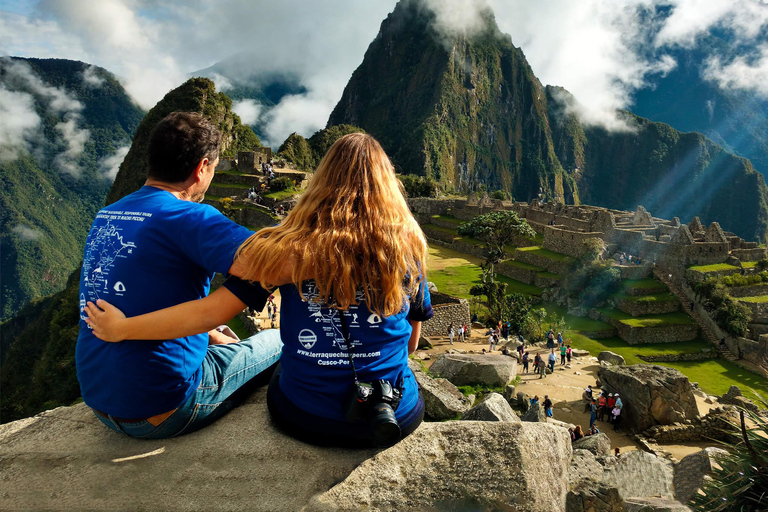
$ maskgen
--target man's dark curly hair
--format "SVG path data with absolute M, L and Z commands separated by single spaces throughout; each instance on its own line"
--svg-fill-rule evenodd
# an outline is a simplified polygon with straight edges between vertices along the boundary
M 211 163 L 219 156 L 221 136 L 219 129 L 201 114 L 192 112 L 173 112 L 164 118 L 153 130 L 150 136 L 148 151 L 148 177 L 165 183 L 180 183 L 186 181 L 201 160 L 207 157 Z

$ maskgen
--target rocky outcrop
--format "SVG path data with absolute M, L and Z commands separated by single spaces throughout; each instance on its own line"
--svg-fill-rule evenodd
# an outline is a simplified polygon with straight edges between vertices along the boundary
M 543 407 L 540 402 L 534 402 L 528 409 L 521 419 L 525 422 L 546 422 L 547 420 L 545 412 Z
M 461 419 L 464 420 L 487 421 L 520 421 L 505 398 L 501 395 L 497 393 L 490 393 L 478 404 L 464 414 Z
M 578 358 L 587 357 L 590 355 L 588 350 L 580 349 L 572 349 L 572 357 Z
M 625 512 L 624 502 L 617 489 L 606 484 L 595 480 L 587 479 L 578 483 L 572 490 L 568 492 L 566 499 L 566 512 Z
M 587 450 L 597 456 L 603 456 L 611 454 L 611 442 L 607 435 L 601 432 L 595 435 L 587 436 L 573 443 L 574 450 L 579 449 Z
M 0 491 L 3 510 L 147 510 L 182 511 L 195 510 L 260 511 L 269 512 L 309 510 L 444 510 L 452 505 L 477 503 L 506 510 L 533 511 L 564 510 L 571 447 L 566 431 L 549 425 L 514 422 L 465 422 L 423 423 L 415 433 L 386 451 L 314 447 L 286 436 L 273 427 L 266 405 L 266 390 L 262 388 L 220 421 L 193 434 L 165 440 L 134 440 L 107 429 L 84 404 L 56 409 L 31 418 L 0 426 Z M 547 464 L 541 464 L 541 454 L 530 447 L 546 447 Z
M 666 425 L 695 418 L 699 414 L 689 379 L 677 370 L 667 367 L 652 365 L 632 365 L 630 366 L 619 366 L 601 367 L 598 372 L 604 390 L 611 392 L 619 392 L 623 403 L 622 418 L 624 424 L 639 431 L 643 431 L 657 424 Z
M 617 488 L 623 498 L 655 496 L 659 495 L 666 496 L 673 496 L 673 469 L 671 463 L 652 454 L 641 451 L 630 451 L 621 455 L 614 464 L 606 468 L 602 480 L 606 483 Z
M 601 351 L 598 356 L 598 361 L 605 361 L 612 365 L 624 365 L 625 363 L 623 356 L 610 351 Z
M 697 490 L 703 487 L 704 481 L 706 476 L 712 473 L 713 469 L 713 464 L 718 456 L 726 455 L 727 451 L 713 447 L 708 447 L 703 450 L 684 457 L 674 468 L 674 478 L 675 498 L 682 503 L 687 503 L 693 497 Z
M 517 364 L 516 359 L 500 355 L 493 355 L 489 354 L 481 355 L 442 354 L 435 362 L 430 369 L 431 372 L 447 379 L 457 386 L 480 384 L 494 387 L 507 385 L 516 376 Z
M 564 511 L 567 488 L 567 468 L 572 454 L 566 430 L 542 424 L 503 422 L 445 422 L 421 426 L 417 433 L 360 465 L 342 482 L 313 500 L 305 510 L 309 512 L 324 511 L 394 510 L 401 511 L 443 510 L 501 510 L 535 512 Z M 532 450 L 534 446 L 546 446 L 546 464 L 542 463 L 540 451 Z M 491 470 L 499 477 L 488 477 Z
M 570 484 L 573 485 L 586 478 L 592 478 L 601 479 L 604 469 L 600 462 L 598 462 L 595 456 L 592 452 L 582 449 L 578 449 L 574 448 L 568 474 Z
M 690 508 L 677 501 L 662 497 L 652 497 L 650 498 L 631 498 L 625 500 L 625 512 L 691 512 Z
M 440 378 L 434 379 L 422 371 L 418 363 L 411 360 L 409 364 L 419 385 L 425 405 L 425 417 L 431 420 L 438 421 L 456 419 L 470 409 L 472 402 L 466 397 L 448 380 Z

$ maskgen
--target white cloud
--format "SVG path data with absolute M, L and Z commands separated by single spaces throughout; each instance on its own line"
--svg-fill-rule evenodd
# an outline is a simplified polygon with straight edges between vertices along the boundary
M 28 149 L 28 142 L 37 131 L 41 120 L 34 108 L 34 100 L 30 94 L 11 91 L 0 85 L 0 133 L 0 162 L 15 160 L 20 154 Z
M 745 57 L 738 57 L 726 64 L 717 57 L 711 58 L 707 63 L 704 76 L 719 83 L 721 87 L 729 89 L 747 89 L 768 97 L 768 45 L 761 47 L 760 57 L 753 62 L 748 61 Z
M 61 172 L 69 174 L 75 177 L 80 177 L 81 171 L 76 160 L 82 153 L 86 144 L 90 137 L 90 131 L 86 129 L 81 129 L 76 126 L 80 116 L 70 115 L 66 121 L 58 123 L 55 128 L 61 135 L 62 139 L 66 146 L 65 150 L 56 156 L 54 161 Z
M 120 166 L 128 152 L 130 148 L 130 145 L 126 145 L 117 149 L 114 154 L 102 160 L 100 164 L 103 176 L 110 181 L 114 181 Z
M 218 91 L 226 91 L 232 89 L 232 84 L 230 80 L 226 77 L 220 74 L 216 73 L 212 73 L 210 77 L 214 82 Z
M 23 241 L 27 242 L 36 240 L 43 236 L 43 233 L 39 230 L 30 227 L 30 226 L 23 224 L 18 224 L 12 228 L 12 232 L 17 234 L 21 239 Z
M 82 78 L 87 86 L 96 87 L 101 87 L 106 80 L 97 74 L 95 66 L 90 65 L 86 67 L 82 74 Z
M 261 104 L 251 99 L 245 99 L 247 100 L 238 101 L 233 103 L 232 109 L 240 118 L 243 124 L 250 125 L 254 125 L 258 120 L 263 108 Z

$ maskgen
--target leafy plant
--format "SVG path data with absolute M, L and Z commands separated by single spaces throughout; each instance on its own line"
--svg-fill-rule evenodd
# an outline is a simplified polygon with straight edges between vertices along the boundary
M 273 179 L 269 185 L 270 191 L 274 192 L 291 189 L 294 185 L 293 181 L 287 176 L 284 176 Z
M 513 211 L 503 211 L 501 212 L 494 212 L 478 216 L 468 222 L 461 225 L 458 230 L 459 235 L 472 237 L 485 243 L 486 262 L 483 266 L 483 280 L 489 278 L 493 282 L 495 264 L 499 263 L 504 256 L 504 247 L 509 244 L 518 236 L 534 237 L 536 233 L 526 220 L 521 218 Z
M 437 197 L 439 189 L 438 183 L 434 180 L 427 177 L 411 175 L 399 175 L 398 177 L 402 183 L 408 197 Z
M 726 286 L 722 283 L 723 279 L 710 278 L 693 286 L 694 290 L 699 297 L 703 299 L 703 305 L 712 315 L 714 320 L 721 328 L 734 335 L 738 336 L 742 336 L 746 333 L 751 316 L 751 312 L 748 307 L 732 299 L 729 295 Z
M 713 479 L 706 481 L 699 493 L 695 494 L 690 503 L 694 511 L 703 512 L 758 512 L 768 510 L 768 422 L 756 412 L 740 410 L 740 424 L 734 426 L 734 432 L 740 435 L 741 441 L 728 449 L 728 454 L 719 458 L 713 472 Z M 748 428 L 744 416 L 748 416 L 753 427 Z

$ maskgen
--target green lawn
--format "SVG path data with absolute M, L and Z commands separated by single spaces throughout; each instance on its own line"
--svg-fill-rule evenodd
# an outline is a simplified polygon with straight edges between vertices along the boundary
M 762 295 L 760 296 L 755 296 L 738 298 L 737 300 L 745 302 L 756 303 L 763 303 L 768 302 L 768 295 Z
M 454 217 L 445 215 L 433 215 L 432 218 L 441 220 L 446 221 L 457 226 L 457 227 L 464 223 L 466 221 L 463 221 Z
M 537 275 L 543 278 L 545 278 L 560 279 L 560 275 L 551 272 L 545 271 L 541 271 L 543 272 L 537 272 Z
M 746 262 L 742 262 L 742 267 L 747 268 L 755 268 L 758 262 L 756 261 L 748 261 Z
M 213 201 L 217 201 L 221 199 L 221 197 L 220 196 L 216 196 L 206 193 L 205 195 L 205 199 L 208 200 Z
M 548 250 L 538 246 L 519 248 L 516 250 L 526 252 L 558 261 L 562 262 L 575 263 L 575 259 L 569 256 Z
M 475 265 L 463 265 L 461 266 L 455 266 L 429 272 L 428 279 L 435 284 L 440 292 L 463 298 L 470 299 L 469 289 L 476 284 L 481 284 L 481 269 Z M 497 281 L 507 283 L 508 287 L 507 289 L 508 293 L 515 292 L 535 296 L 540 296 L 543 290 L 533 285 L 528 285 L 505 276 L 497 275 Z
M 669 302 L 672 302 L 680 300 L 674 294 L 667 292 L 659 293 L 635 296 L 623 294 L 615 294 L 614 296 L 620 300 L 625 300 L 637 303 Z
M 507 265 L 527 270 L 538 272 L 543 272 L 546 270 L 542 268 L 531 264 L 530 264 L 514 260 L 506 260 L 504 263 Z
M 667 289 L 666 285 L 654 279 L 649 278 L 645 279 L 629 279 L 621 281 L 621 286 L 625 289 Z
M 567 312 L 566 308 L 557 305 L 553 303 L 548 303 L 542 306 L 546 309 L 549 318 L 555 316 L 564 318 L 567 330 L 574 331 L 583 331 L 587 332 L 594 331 L 608 330 L 614 328 L 610 324 L 597 320 L 572 315 Z
M 264 198 L 268 198 L 272 199 L 276 201 L 281 201 L 298 193 L 292 189 L 288 189 L 274 192 L 270 192 L 263 195 Z
M 706 273 L 724 271 L 732 270 L 733 271 L 739 271 L 740 269 L 735 266 L 723 263 L 719 264 L 705 265 L 697 266 L 693 266 L 689 267 L 689 269 L 697 272 Z
M 251 188 L 251 185 L 244 184 L 230 183 L 218 183 L 214 181 L 211 186 L 226 188 L 233 188 L 246 190 Z
M 480 241 L 470 237 L 460 236 L 456 229 L 446 228 L 446 227 L 429 224 L 428 226 L 430 230 L 433 230 L 445 233 L 453 236 L 454 241 L 458 241 L 481 247 L 486 245 Z
M 671 325 L 684 325 L 695 324 L 695 321 L 690 317 L 684 313 L 677 312 L 658 315 L 653 315 L 638 317 L 631 317 L 619 320 L 625 324 L 634 327 L 655 327 Z

